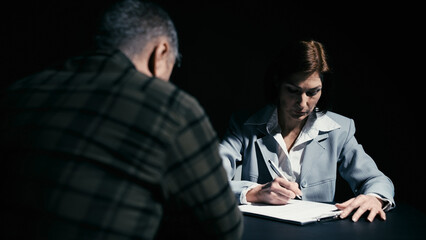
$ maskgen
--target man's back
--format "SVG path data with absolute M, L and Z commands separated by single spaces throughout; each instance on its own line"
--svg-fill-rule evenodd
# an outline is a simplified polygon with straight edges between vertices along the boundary
M 217 150 L 217 138 L 204 112 L 194 99 L 167 82 L 141 74 L 126 56 L 117 50 L 100 52 L 74 59 L 58 70 L 49 70 L 29 77 L 14 84 L 7 93 L 3 111 L 9 115 L 2 129 L 5 133 L 2 140 L 4 160 L 8 169 L 4 177 L 9 181 L 4 189 L 7 197 L 4 204 L 9 207 L 9 233 L 44 239 L 57 239 L 132 238 L 153 239 L 162 222 L 168 227 L 167 221 L 181 214 L 192 223 L 199 225 L 200 233 L 220 238 L 241 236 L 241 216 L 229 187 Z M 191 229 L 183 227 L 183 231 L 191 234 Z

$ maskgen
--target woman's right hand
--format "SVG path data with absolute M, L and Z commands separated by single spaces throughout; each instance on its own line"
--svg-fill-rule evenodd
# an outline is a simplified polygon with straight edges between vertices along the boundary
M 294 199 L 298 195 L 302 196 L 302 193 L 298 186 L 297 182 L 290 182 L 282 177 L 277 177 L 272 181 L 263 185 L 259 185 L 248 191 L 246 195 L 247 202 L 267 203 L 268 204 L 280 205 L 287 204 L 290 199 Z

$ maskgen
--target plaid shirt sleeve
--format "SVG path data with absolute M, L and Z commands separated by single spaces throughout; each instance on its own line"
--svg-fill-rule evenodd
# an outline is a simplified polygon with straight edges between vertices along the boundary
M 168 159 L 172 160 L 168 166 L 164 176 L 164 188 L 168 197 L 173 200 L 172 207 L 177 206 L 185 210 L 188 215 L 196 219 L 198 223 L 193 227 L 194 222 L 189 221 L 180 231 L 185 231 L 185 235 L 196 237 L 195 232 L 199 232 L 203 236 L 197 236 L 204 239 L 239 239 L 242 234 L 242 217 L 237 205 L 235 198 L 231 190 L 220 158 L 218 154 L 218 141 L 215 133 L 211 126 L 208 118 L 196 101 L 183 94 L 177 94 L 175 103 L 186 103 L 186 106 L 180 108 L 184 113 L 186 123 L 177 132 L 171 142 Z M 181 226 L 183 221 L 187 221 L 187 219 L 179 219 Z

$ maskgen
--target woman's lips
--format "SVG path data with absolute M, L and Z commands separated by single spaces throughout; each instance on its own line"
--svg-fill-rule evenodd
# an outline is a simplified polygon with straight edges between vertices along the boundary
M 300 117 L 304 116 L 308 114 L 308 112 L 304 111 L 293 111 L 293 115 L 297 117 Z
M 294 111 L 295 114 L 300 115 L 304 115 L 308 113 L 309 112 L 303 111 Z

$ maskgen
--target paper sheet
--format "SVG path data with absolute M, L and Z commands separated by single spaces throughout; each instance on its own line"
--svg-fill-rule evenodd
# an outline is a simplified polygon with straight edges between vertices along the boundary
M 283 205 L 274 205 L 258 204 L 240 205 L 239 207 L 242 212 L 246 214 L 275 219 L 276 220 L 292 223 L 302 225 L 309 223 L 315 222 L 326 219 L 335 218 L 341 213 L 333 204 L 329 204 L 309 201 L 295 200 L 290 200 L 289 204 Z

